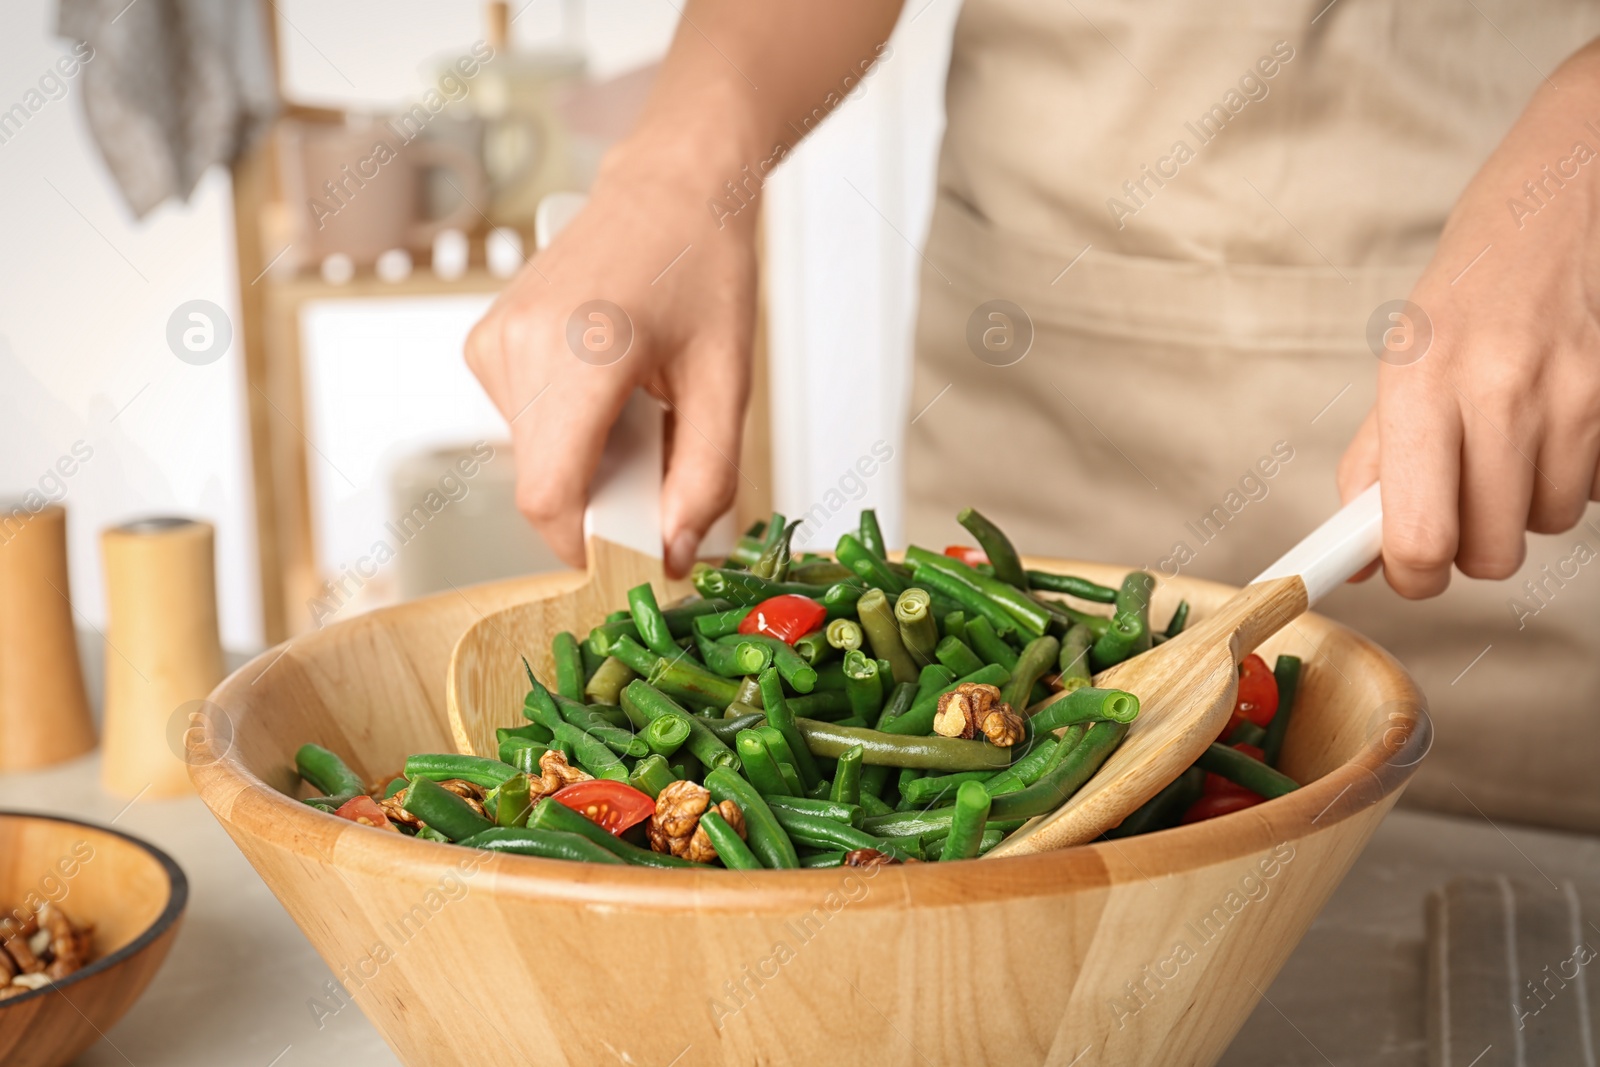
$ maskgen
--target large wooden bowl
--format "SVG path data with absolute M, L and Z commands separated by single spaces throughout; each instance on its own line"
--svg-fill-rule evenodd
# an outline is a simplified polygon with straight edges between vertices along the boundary
M 1302 654 L 1308 665 L 1284 758 L 1287 771 L 1310 785 L 1288 796 L 1214 821 L 1141 837 L 1024 857 L 855 871 L 679 872 L 494 856 L 400 837 L 320 813 L 295 801 L 294 749 L 308 740 L 340 752 L 369 779 L 396 770 L 408 752 L 454 750 L 443 693 L 454 642 L 475 621 L 512 603 L 549 598 L 551 623 L 582 630 L 600 617 L 573 597 L 584 576 L 568 574 L 487 585 L 360 616 L 266 653 L 221 684 L 194 753 L 193 774 L 203 798 L 398 1055 L 408 1064 L 747 1065 L 1209 1064 L 1216 1060 L 1393 802 L 1429 742 L 1421 695 L 1397 663 L 1374 644 L 1314 614 L 1298 620 L 1265 649 Z M 1158 590 L 1158 619 L 1183 595 L 1202 613 L 1231 594 L 1226 586 L 1179 578 Z M 1114 582 L 1126 568 L 1041 560 L 1036 564 Z M 549 670 L 548 652 L 532 648 L 535 669 Z
M 46 900 L 57 902 L 74 924 L 94 923 L 94 956 L 89 964 L 54 984 L 0 1002 L 0 1063 L 10 1067 L 54 1067 L 71 1062 L 115 1024 L 144 991 L 166 957 L 187 900 L 187 881 L 179 868 L 163 851 L 117 831 L 70 819 L 19 812 L 0 813 L 0 909 L 35 906 Z

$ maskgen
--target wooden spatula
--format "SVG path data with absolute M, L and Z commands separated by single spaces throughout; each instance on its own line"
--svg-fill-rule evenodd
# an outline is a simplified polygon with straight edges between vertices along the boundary
M 1093 684 L 1134 692 L 1140 698 L 1141 710 L 1121 746 L 1082 789 L 1054 813 L 1037 818 L 987 855 L 1014 855 L 1055 849 L 1088 842 L 1114 827 L 1192 764 L 1225 726 L 1236 697 L 1238 663 L 1272 635 L 1378 557 L 1381 541 L 1381 502 L 1376 483 L 1333 516 L 1208 618 L 1198 621 L 1177 638 L 1101 673 Z

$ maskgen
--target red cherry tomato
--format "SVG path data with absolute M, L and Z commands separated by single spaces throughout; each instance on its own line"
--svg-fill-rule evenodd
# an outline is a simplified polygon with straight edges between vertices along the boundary
M 1253 797 L 1258 801 L 1263 799 L 1252 791 L 1217 774 L 1208 772 L 1205 777 L 1203 796 L 1215 796 L 1238 795 Z M 1230 747 L 1259 761 L 1264 761 L 1264 751 L 1259 747 L 1244 743 L 1237 743 Z
M 1189 807 L 1181 820 L 1181 824 L 1189 824 L 1236 812 L 1263 802 L 1263 798 L 1253 793 L 1245 792 L 1204 796 Z
M 574 783 L 564 787 L 552 795 L 554 800 L 585 816 L 614 835 L 618 835 L 653 815 L 656 807 L 655 802 L 649 795 L 624 783 L 610 780 L 598 779 Z
M 950 545 L 945 548 L 944 555 L 961 561 L 969 566 L 975 567 L 980 564 L 986 564 L 990 562 L 985 552 L 980 548 L 958 545 Z
M 827 610 L 823 605 L 807 597 L 795 594 L 783 594 L 760 602 L 747 614 L 738 627 L 740 634 L 767 634 L 790 644 L 821 627 L 826 618 Z
M 394 829 L 382 809 L 370 795 L 359 795 L 347 801 L 335 811 L 335 815 L 357 823 L 382 829 Z
M 1248 721 L 1264 728 L 1269 725 L 1277 710 L 1279 698 L 1276 681 L 1272 671 L 1259 655 L 1251 654 L 1241 663 L 1235 707 L 1224 729 L 1218 736 L 1227 738 L 1241 722 Z

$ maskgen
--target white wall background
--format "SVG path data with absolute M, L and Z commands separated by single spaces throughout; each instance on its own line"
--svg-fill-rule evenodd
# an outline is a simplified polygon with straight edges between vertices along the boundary
M 95 454 L 66 485 L 74 600 L 86 622 L 103 624 L 97 536 L 102 527 L 143 514 L 177 512 L 216 523 L 223 640 L 232 647 L 253 648 L 261 636 L 240 353 L 200 368 L 178 361 L 165 346 L 165 321 L 179 303 L 204 297 L 235 313 L 228 176 L 209 174 L 188 205 L 167 204 L 139 223 L 131 219 L 88 137 L 74 85 L 65 98 L 45 105 L 0 155 L 0 478 L 0 497 L 24 494 L 80 438 Z M 958 0 L 912 0 L 880 69 L 789 162 L 768 189 L 778 506 L 793 516 L 806 512 L 879 439 L 896 449 L 906 401 L 917 257 L 929 210 L 949 35 Z M 484 301 L 452 300 L 326 305 L 305 317 L 310 432 L 340 471 L 312 470 L 322 507 L 317 534 L 326 564 L 364 549 L 384 516 L 389 466 L 403 450 L 495 427 L 460 359 L 460 342 Z M 482 35 L 478 3 L 429 0 L 277 0 L 288 91 L 303 102 L 375 108 L 413 97 L 428 86 L 434 58 Z M 516 42 L 531 46 L 569 32 L 583 41 L 595 75 L 605 78 L 660 57 L 678 17 L 667 0 L 591 0 L 564 13 L 554 0 L 534 0 L 512 27 Z M 68 46 L 53 35 L 55 0 L 9 0 L 0 13 L 0 109 L 20 98 Z M 892 539 L 898 538 L 901 479 L 898 459 L 871 482 L 865 502 L 878 505 Z M 827 543 L 854 520 L 847 509 L 813 543 Z

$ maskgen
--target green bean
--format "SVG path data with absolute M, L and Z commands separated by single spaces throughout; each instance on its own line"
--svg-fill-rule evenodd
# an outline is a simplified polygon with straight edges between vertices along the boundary
M 633 865 L 662 868 L 690 868 L 704 866 L 667 853 L 659 853 L 638 846 L 610 832 L 581 813 L 567 807 L 550 797 L 546 797 L 535 804 L 527 819 L 527 829 L 537 832 L 570 834 L 584 839 L 623 861 Z
M 920 582 L 922 571 L 928 569 L 938 570 L 954 578 L 1001 606 L 1030 638 L 1043 635 L 1051 619 L 1046 609 L 1018 588 L 998 578 L 983 575 L 959 560 L 912 546 L 907 550 L 906 561 L 915 568 Z
M 725 743 L 731 745 L 740 730 L 753 729 L 767 722 L 764 712 L 759 709 L 752 713 L 743 713 L 732 718 L 695 720 L 699 722 L 714 735 Z M 731 709 L 737 705 L 730 705 Z
M 620 707 L 615 719 L 594 707 L 571 701 L 564 697 L 555 696 L 555 702 L 564 721 L 605 745 L 619 755 L 639 758 L 649 754 L 648 745 L 630 728 L 616 725 L 618 721 L 628 722 Z
M 843 751 L 838 758 L 829 799 L 842 804 L 858 805 L 861 798 L 860 785 L 864 752 L 860 746 L 851 746 Z
M 998 635 L 988 618 L 979 617 L 970 620 L 966 625 L 967 641 L 978 657 L 986 663 L 1000 665 L 1009 671 L 1015 668 L 1019 655 L 1013 647 Z
M 737 633 L 739 626 L 754 607 L 749 605 L 735 607 L 724 611 L 697 616 L 693 621 L 693 629 L 696 634 L 713 639 Z
M 791 557 L 791 544 L 793 535 L 804 520 L 796 520 L 783 526 L 776 539 L 769 538 L 761 556 L 750 568 L 750 572 L 755 576 L 781 582 L 787 578 Z
M 972 534 L 984 551 L 994 569 L 994 577 L 1019 589 L 1028 589 L 1029 581 L 1017 552 L 1010 540 L 999 527 L 972 508 L 966 508 L 957 514 L 957 521 Z
M 746 705 L 760 712 L 762 702 L 756 677 L 752 676 L 747 676 L 740 680 L 738 695 L 727 707 L 731 709 L 735 705 Z
M 1029 721 L 1031 729 L 1038 735 L 1075 723 L 1103 721 L 1130 723 L 1138 716 L 1140 705 L 1137 695 L 1122 690 L 1084 686 L 1065 692 L 1033 714 Z
M 1112 629 L 1113 617 L 1081 611 L 1062 602 L 1045 598 L 1036 594 L 1029 594 L 1051 614 L 1053 628 L 1063 633 L 1072 625 L 1081 625 L 1087 627 L 1097 640 Z
M 794 845 L 778 821 L 772 809 L 750 783 L 729 768 L 719 768 L 707 772 L 704 783 L 716 803 L 730 799 L 739 807 L 746 823 L 747 844 L 765 868 L 797 868 L 799 863 Z
M 721 598 L 742 606 L 753 606 L 776 595 L 795 594 L 820 600 L 830 587 L 816 584 L 772 581 L 748 572 L 714 568 L 698 563 L 691 574 L 691 579 L 700 595 L 709 598 Z
M 800 781 L 798 774 L 795 770 L 796 758 L 792 749 L 782 733 L 769 724 L 762 724 L 753 728 L 773 758 L 789 787 L 790 794 L 797 797 L 808 795 L 806 785 Z
M 894 813 L 895 809 L 884 801 L 874 794 L 863 792 L 861 801 L 864 817 L 872 817 Z M 888 767 L 868 767 L 864 769 L 864 773 L 876 770 L 889 771 Z
M 940 697 L 963 684 L 982 684 L 1002 686 L 1009 682 L 1010 674 L 1005 668 L 994 664 L 990 664 L 949 684 L 937 692 L 919 696 L 916 702 L 906 714 L 881 725 L 880 729 L 888 733 L 901 734 L 931 734 Z
M 795 713 L 783 691 L 778 670 L 770 668 L 760 674 L 758 681 L 763 699 L 763 711 L 768 723 L 781 734 L 793 753 L 795 767 L 804 786 L 808 788 L 816 784 L 821 778 L 819 769 L 796 723 Z
M 1072 747 L 1068 755 L 1036 782 L 1022 790 L 994 798 L 990 813 L 990 818 L 1002 821 L 1021 818 L 1025 819 L 1053 811 L 1087 782 L 1126 735 L 1129 726 L 1116 722 L 1096 722 L 1085 734 L 1082 741 Z
M 1190 603 L 1186 600 L 1180 600 L 1171 617 L 1164 632 L 1164 636 L 1169 639 L 1178 636 L 1185 628 L 1190 612 Z
M 1266 763 L 1272 767 L 1277 767 L 1298 692 L 1302 663 L 1299 657 L 1291 655 L 1278 655 L 1274 665 L 1274 673 L 1279 695 L 1277 711 L 1268 726 L 1265 740 L 1262 746 Z
M 674 711 L 687 716 L 687 712 L 670 697 L 643 681 L 634 681 L 625 688 L 622 695 L 623 707 L 636 722 L 642 720 L 648 723 L 663 714 Z M 708 768 L 723 768 L 737 765 L 738 757 L 713 731 L 704 719 L 688 716 L 692 734 L 684 747 Z
M 533 856 L 551 859 L 608 864 L 624 864 L 626 860 L 601 844 L 577 833 L 539 829 L 494 827 L 482 831 L 457 843 L 491 852 Z
M 822 666 L 836 650 L 828 643 L 824 631 L 819 630 L 801 636 L 794 641 L 791 646 L 796 654 L 809 665 L 813 667 Z
M 854 578 L 849 580 L 837 582 L 827 588 L 820 599 L 827 611 L 827 619 L 855 616 L 860 596 L 864 593 L 867 587 L 858 579 Z
M 300 776 L 321 792 L 329 797 L 342 801 L 366 792 L 366 784 L 339 756 L 327 749 L 314 744 L 301 745 L 296 754 L 296 767 Z
M 853 649 L 845 654 L 843 667 L 846 683 L 845 692 L 851 713 L 860 716 L 865 720 L 874 721 L 883 703 L 884 692 L 876 661 L 868 657 L 858 649 Z
M 546 744 L 552 737 L 551 732 L 540 724 L 535 722 L 528 722 L 518 727 L 501 727 L 496 729 L 496 735 L 497 743 L 503 743 L 510 738 L 526 739 Z
M 859 540 L 868 551 L 881 558 L 887 559 L 887 551 L 883 535 L 874 509 L 863 509 L 860 514 L 859 527 Z
M 571 746 L 576 760 L 580 767 L 597 778 L 626 782 L 627 769 L 618 756 L 605 741 L 590 733 L 588 729 L 564 722 L 554 731 L 556 740 Z
M 917 667 L 904 644 L 893 611 L 883 590 L 874 588 L 863 594 L 857 605 L 860 624 L 875 657 L 889 661 L 893 678 L 898 682 L 911 682 L 917 679 Z
M 571 632 L 561 631 L 550 641 L 556 676 L 556 690 L 564 696 L 582 702 L 584 677 L 582 659 L 577 640 Z
M 780 512 L 774 511 L 764 525 L 761 537 L 761 552 L 763 553 L 769 548 L 775 545 L 787 525 L 787 518 Z
M 1127 816 L 1118 826 L 1107 832 L 1106 837 L 1115 839 L 1152 832 L 1175 825 L 1187 809 L 1202 795 L 1206 771 L 1196 766 L 1191 766 L 1143 805 Z
M 843 860 L 846 853 L 841 850 L 811 852 L 800 858 L 800 867 L 810 869 L 818 869 L 837 868 L 843 866 Z
M 675 780 L 665 758 L 657 753 L 637 762 L 628 777 L 628 783 L 655 799 L 663 788 Z
M 904 851 L 885 841 L 867 834 L 851 826 L 813 815 L 775 806 L 772 810 L 778 822 L 794 842 L 808 847 L 827 850 L 838 849 L 850 850 L 873 848 L 905 859 Z
M 502 742 L 498 750 L 500 760 L 525 773 L 540 774 L 538 759 L 553 747 L 553 742 L 549 745 L 524 738 L 512 737 Z
M 880 590 L 891 596 L 896 596 L 906 588 L 908 583 L 892 570 L 885 559 L 867 549 L 855 535 L 846 532 L 840 537 L 835 550 L 835 554 L 840 563 L 848 567 L 869 586 Z
M 852 710 L 847 693 L 841 690 L 831 690 L 788 698 L 788 704 L 794 715 L 827 721 L 836 721 L 850 714 Z
M 920 670 L 917 682 L 916 704 L 930 698 L 936 699 L 939 693 L 956 682 L 958 675 L 941 664 L 929 664 Z
M 825 636 L 832 646 L 847 653 L 861 648 L 864 637 L 861 627 L 855 620 L 847 618 L 840 618 L 829 621 L 825 629 Z
M 1063 689 L 1070 690 L 1090 685 L 1092 680 L 1090 669 L 1090 650 L 1095 638 L 1087 628 L 1077 623 L 1068 628 L 1061 640 L 1058 664 L 1060 670 L 1059 683 Z
M 755 730 L 744 730 L 737 735 L 735 745 L 744 777 L 764 796 L 781 795 L 793 795 L 769 749 Z
M 1248 719 L 1244 719 L 1239 722 L 1225 738 L 1225 743 L 1229 745 L 1246 744 L 1259 748 L 1264 748 L 1267 733 L 1265 729 Z
M 1213 742 L 1196 763 L 1207 771 L 1214 773 L 1267 799 L 1279 797 L 1300 788 L 1297 782 L 1261 761 L 1226 745 Z
M 1113 617 L 1111 626 L 1103 636 L 1098 637 L 1091 649 L 1091 664 L 1095 671 L 1103 670 L 1125 660 L 1141 651 L 1141 646 L 1148 648 L 1151 641 L 1147 620 L 1137 615 L 1120 613 Z
M 428 778 L 411 779 L 405 795 L 404 809 L 430 827 L 453 841 L 459 841 L 494 825 L 470 806 L 466 800 Z
M 958 609 L 949 612 L 943 617 L 942 630 L 946 637 L 966 642 L 966 617 L 964 611 Z
M 773 665 L 783 679 L 797 692 L 802 694 L 811 692 L 816 685 L 817 671 L 796 653 L 793 647 L 778 638 L 763 634 L 747 635 L 741 639 L 760 642 L 771 649 Z M 729 641 L 725 638 L 718 640 Z
M 671 757 L 687 742 L 692 730 L 688 716 L 668 712 L 657 717 L 650 722 L 643 732 L 643 738 L 650 751 L 662 757 Z
M 995 775 L 985 783 L 991 797 L 1019 791 L 1034 783 L 1048 770 L 1061 747 L 1061 743 L 1046 733 L 1034 736 L 1031 748 L 1009 768 Z
M 987 619 L 997 634 L 1007 634 L 1017 629 L 1017 623 L 1004 607 L 958 577 L 931 566 L 919 567 L 916 573 L 916 585 L 951 602 L 965 614 L 965 623 L 968 627 L 979 618 Z
M 951 635 L 940 640 L 935 650 L 935 658 L 958 676 L 974 672 L 982 667 L 984 663 L 966 642 L 958 637 Z
M 674 697 L 690 699 L 699 703 L 723 707 L 738 697 L 739 682 L 712 673 L 686 657 L 671 659 L 662 657 L 647 678 L 650 685 Z
M 692 637 L 697 631 L 696 620 L 702 617 L 717 615 L 729 610 L 736 610 L 731 601 L 718 598 L 708 598 L 698 597 L 674 607 L 661 609 L 661 615 L 667 624 L 669 632 L 673 638 L 683 638 Z
M 586 688 L 606 657 L 592 650 L 586 642 L 579 642 L 578 647 L 583 673 L 583 680 Z
M 627 597 L 634 623 L 645 646 L 660 656 L 675 657 L 679 651 L 658 605 L 651 584 L 646 582 L 627 590 Z
M 627 664 L 614 656 L 606 656 L 585 686 L 584 695 L 591 700 L 602 703 L 615 704 L 619 702 L 621 689 L 638 676 Z
M 780 809 L 798 812 L 832 820 L 846 825 L 859 827 L 864 817 L 861 807 L 855 804 L 838 802 L 833 800 L 804 797 L 794 797 L 772 796 L 765 799 L 776 814 Z
M 610 656 L 617 659 L 638 675 L 646 677 L 665 659 L 641 645 L 631 637 L 623 635 L 612 641 L 608 647 Z
M 409 785 L 407 779 L 402 775 L 396 775 L 383 789 L 381 794 L 383 799 L 390 799 Z
M 1115 602 L 1118 590 L 1083 578 L 1029 569 L 1026 573 L 1029 589 L 1069 595 L 1087 601 L 1110 604 Z
M 517 773 L 516 767 L 496 759 L 463 754 L 416 754 L 406 757 L 403 774 L 409 781 L 420 777 L 438 781 L 457 779 L 468 781 L 485 788 L 497 786 Z
M 746 675 L 757 673 L 771 662 L 772 652 L 765 644 L 746 640 L 725 643 L 697 634 L 696 643 L 705 666 L 713 673 L 724 677 L 741 678 Z
M 923 777 L 913 780 L 902 789 L 902 800 L 908 808 L 929 807 L 937 805 L 939 801 L 958 789 L 965 783 L 985 783 L 1000 776 L 992 771 L 970 771 Z
M 930 610 L 931 597 L 926 590 L 916 587 L 909 587 L 899 595 L 893 608 L 903 644 L 918 665 L 932 663 L 939 638 L 936 624 Z
M 841 581 L 855 579 L 854 571 L 834 561 L 825 559 L 819 559 L 791 565 L 788 580 L 809 584 L 817 584 L 826 585 Z
M 925 776 L 926 771 L 916 768 L 903 768 L 898 773 L 896 791 L 900 798 L 897 809 L 902 809 L 911 806 L 905 798 L 913 783 Z
M 497 826 L 510 827 L 523 825 L 532 806 L 530 776 L 524 773 L 518 773 L 507 779 L 493 790 L 494 812 L 494 821 Z
M 829 799 L 831 795 L 832 781 L 825 777 L 809 790 L 805 791 L 804 796 L 810 800 L 824 801 Z M 836 765 L 837 761 L 833 761 Z
M 858 745 L 863 749 L 862 763 L 868 767 L 881 766 L 947 771 L 1004 769 L 1010 762 L 1009 749 L 978 741 L 970 741 L 938 736 L 898 736 L 881 731 L 846 727 L 807 719 L 797 719 L 797 724 L 812 755 L 837 759 L 850 747 Z
M 747 870 L 760 869 L 762 865 L 746 843 L 715 809 L 709 809 L 700 816 L 699 828 L 704 830 L 718 858 L 725 868 L 732 870 Z
M 976 858 L 981 841 L 992 804 L 990 795 L 980 782 L 965 782 L 957 789 L 951 828 L 939 856 L 940 861 Z
M 1056 666 L 1060 645 L 1058 639 L 1048 634 L 1030 641 L 1023 649 L 1009 679 L 1002 691 L 1002 700 L 1020 714 L 1024 714 L 1030 703 L 1030 695 L 1035 684 L 1052 668 Z
M 1148 635 L 1154 632 L 1150 623 L 1150 606 L 1155 586 L 1154 576 L 1145 571 L 1134 571 L 1127 575 L 1119 588 L 1115 603 L 1116 613 L 1137 616 L 1143 623 L 1147 637 L 1135 652 L 1147 651 L 1150 646 Z

